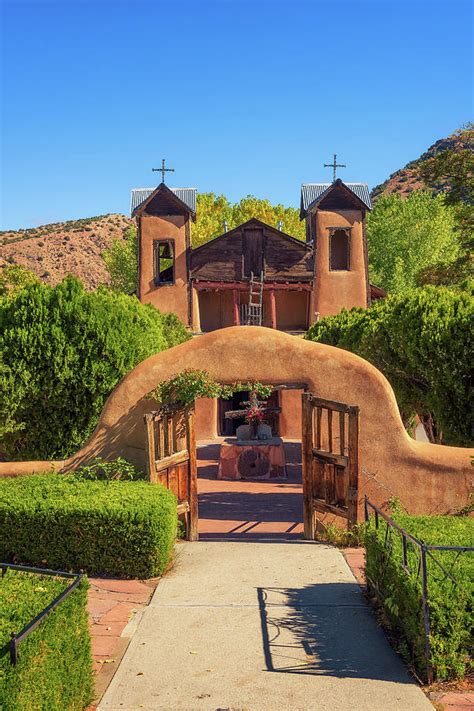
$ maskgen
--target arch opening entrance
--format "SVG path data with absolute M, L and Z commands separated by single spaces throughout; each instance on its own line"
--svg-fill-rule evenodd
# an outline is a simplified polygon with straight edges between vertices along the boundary
M 165 406 L 145 415 L 148 472 L 151 481 L 160 483 L 171 489 L 178 499 L 178 513 L 184 518 L 187 540 L 198 540 L 198 529 L 206 539 L 254 540 L 303 537 L 313 540 L 316 536 L 316 516 L 342 517 L 349 527 L 358 521 L 358 460 L 359 408 L 342 403 L 324 400 L 306 391 L 301 396 L 301 441 L 279 441 L 278 448 L 284 449 L 287 460 L 285 477 L 268 478 L 267 444 L 258 441 L 239 450 L 238 480 L 217 476 L 221 444 L 219 440 L 196 445 L 195 407 Z

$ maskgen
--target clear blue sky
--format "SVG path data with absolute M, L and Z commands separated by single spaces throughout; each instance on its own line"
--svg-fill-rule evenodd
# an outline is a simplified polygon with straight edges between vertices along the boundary
M 224 192 L 232 201 L 250 193 L 289 205 L 298 205 L 300 183 L 330 179 L 330 171 L 321 167 L 335 152 L 348 167 L 339 174 L 348 181 L 367 181 L 371 187 L 472 117 L 472 3 L 467 0 L 312 0 L 178 0 L 174 1 L 108 0 L 62 0 L 58 2 L 3 0 L 2 121 L 2 229 L 11 229 L 112 212 L 128 212 L 130 188 L 158 184 L 159 178 L 150 171 L 165 157 L 176 170 L 169 181 L 171 186 L 195 186 L 200 191 Z

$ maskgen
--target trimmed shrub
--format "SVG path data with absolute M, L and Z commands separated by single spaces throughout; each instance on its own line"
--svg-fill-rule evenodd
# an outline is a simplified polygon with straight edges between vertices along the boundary
M 89 574 L 146 578 L 160 575 L 168 564 L 176 537 L 177 521 L 177 505 L 175 496 L 161 485 L 138 481 L 81 481 L 67 475 L 50 474 L 0 479 L 0 559 L 63 570 L 83 570 Z
M 106 399 L 120 380 L 141 361 L 190 337 L 182 323 L 172 314 L 162 314 L 151 305 L 143 305 L 135 298 L 103 288 L 89 294 L 77 278 L 69 277 L 55 287 L 39 283 L 30 283 L 0 299 L 0 349 L 3 359 L 0 371 L 0 435 L 1 449 L 9 458 L 36 459 L 65 458 L 77 450 L 92 433 Z
M 14 667 L 9 661 L 9 642 L 12 631 L 17 633 L 73 581 L 67 579 L 8 570 L 0 580 L 0 708 L 6 711 L 56 709 L 71 711 L 81 710 L 89 704 L 93 697 L 92 667 L 88 618 L 86 610 L 88 581 L 84 578 L 76 589 L 59 605 L 46 618 L 18 647 L 18 662 Z
M 417 413 L 422 420 L 431 420 L 436 441 L 454 445 L 468 445 L 472 443 L 472 408 L 471 365 L 473 358 L 472 315 L 474 302 L 471 294 L 442 287 L 427 286 L 409 291 L 405 294 L 391 296 L 368 309 L 355 309 L 325 318 L 311 326 L 306 335 L 307 339 L 339 347 L 354 352 L 369 361 L 385 375 L 394 389 L 399 407 L 407 414 Z
M 390 547 L 385 547 L 385 525 L 382 521 L 378 531 L 371 522 L 365 535 L 366 559 L 366 572 L 369 590 L 375 594 L 383 609 L 385 623 L 397 633 L 399 650 L 408 662 L 412 664 L 420 676 L 426 677 L 421 578 L 418 568 L 419 557 L 415 552 L 412 544 L 408 544 L 409 574 L 402 567 L 403 552 L 401 536 L 394 531 Z M 453 584 L 431 558 L 427 555 L 428 589 L 431 632 L 430 636 L 433 670 L 436 679 L 463 678 L 469 669 L 470 636 L 473 622 L 472 599 L 474 575 L 474 556 L 468 552 L 459 555 L 450 551 L 434 551 L 433 555 L 456 579 L 457 585 Z M 467 546 L 472 545 L 473 525 L 472 519 L 460 516 L 431 516 L 415 517 L 397 511 L 393 516 L 397 523 L 417 539 L 431 545 L 446 545 Z

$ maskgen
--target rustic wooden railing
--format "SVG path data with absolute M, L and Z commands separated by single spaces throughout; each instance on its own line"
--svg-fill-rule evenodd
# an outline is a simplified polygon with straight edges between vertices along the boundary
M 342 403 L 319 398 L 305 391 L 302 395 L 302 456 L 304 513 L 304 536 L 308 539 L 315 539 L 316 512 L 333 514 L 345 518 L 349 527 L 356 523 L 358 514 L 359 430 L 359 408 Z
M 195 415 L 194 406 L 185 406 L 177 404 L 161 406 L 158 410 L 145 414 L 147 458 L 147 470 L 150 481 L 154 483 L 160 483 L 173 492 L 178 500 L 178 515 L 184 517 L 187 540 L 193 541 L 198 540 L 198 514 Z

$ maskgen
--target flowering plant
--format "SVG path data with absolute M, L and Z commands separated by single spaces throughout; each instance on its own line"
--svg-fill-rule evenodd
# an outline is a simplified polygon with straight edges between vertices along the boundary
M 250 404 L 245 411 L 245 419 L 248 424 L 259 424 L 263 421 L 264 415 L 264 410 L 261 404 L 260 403 L 256 404 Z

